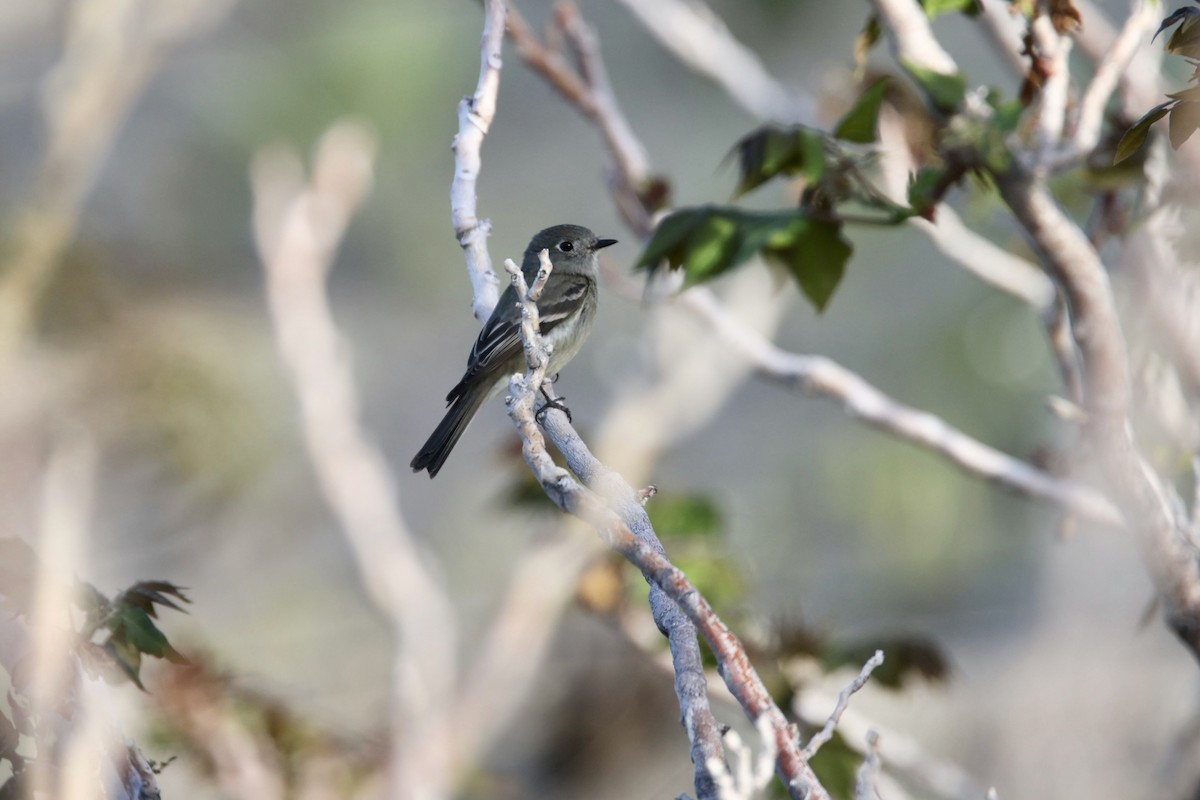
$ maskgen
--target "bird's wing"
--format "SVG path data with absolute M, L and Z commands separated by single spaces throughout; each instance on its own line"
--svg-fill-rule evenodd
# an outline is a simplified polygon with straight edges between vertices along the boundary
M 448 403 L 461 394 L 478 376 L 492 373 L 512 361 L 523 349 L 520 333 L 520 314 L 493 313 L 478 336 L 468 359 L 468 368 L 461 381 L 447 396 Z M 546 291 L 538 305 L 541 335 L 545 335 L 578 311 L 591 287 L 591 278 L 579 275 L 551 276 L 552 291 Z M 515 302 L 507 291 L 501 297 L 500 302 Z

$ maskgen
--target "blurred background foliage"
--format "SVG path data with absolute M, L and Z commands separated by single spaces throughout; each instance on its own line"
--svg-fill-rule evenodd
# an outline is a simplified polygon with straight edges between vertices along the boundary
M 37 331 L 0 391 L 0 535 L 31 537 L 46 443 L 63 425 L 83 425 L 101 444 L 101 467 L 85 579 L 108 594 L 151 576 L 188 588 L 189 612 L 157 621 L 181 652 L 204 656 L 205 682 L 226 674 L 335 736 L 369 737 L 381 724 L 389 682 L 390 634 L 364 597 L 342 539 L 315 490 L 267 320 L 251 233 L 247 168 L 257 148 L 280 139 L 307 147 L 334 118 L 354 114 L 379 130 L 381 147 L 374 192 L 353 227 L 330 280 L 334 309 L 350 345 L 370 427 L 394 465 L 403 465 L 434 423 L 477 330 L 447 207 L 456 102 L 475 85 L 481 13 L 470 0 L 239 0 L 219 26 L 173 48 L 129 116 L 82 209 L 78 229 L 39 311 Z M 1137 627 L 1151 592 L 1130 542 L 1107 530 L 1058 541 L 1058 513 L 968 478 L 938 459 L 848 420 L 836 406 L 751 379 L 710 426 L 666 454 L 653 476 L 662 493 L 649 506 L 670 550 L 767 655 L 788 649 L 857 671 L 864 641 L 902 642 L 918 672 L 947 680 L 910 682 L 902 692 L 866 691 L 855 706 L 1012 796 L 1144 796 L 1149 776 L 1162 776 L 1183 725 L 1194 717 L 1195 667 L 1159 626 Z M 1044 399 L 1058 388 L 1034 312 L 952 266 L 913 228 L 852 230 L 855 253 L 833 303 L 820 316 L 782 280 L 773 289 L 798 297 L 776 339 L 785 349 L 830 355 L 904 402 L 931 410 L 985 442 L 1025 458 L 1059 448 Z M 612 621 L 612 614 L 645 615 L 642 582 L 614 562 L 597 595 L 568 612 L 535 697 L 468 792 L 477 797 L 668 797 L 687 789 L 691 771 L 669 681 Z M 628 270 L 641 250 L 615 216 L 601 174 L 604 154 L 593 131 L 507 50 L 497 119 L 484 145 L 478 208 L 493 221 L 492 259 L 517 256 L 535 229 L 575 221 L 623 242 L 606 253 Z M 557 523 L 553 514 L 517 502 L 509 423 L 497 405 L 479 419 L 435 483 L 398 469 L 398 493 L 412 528 L 438 559 L 463 619 L 465 649 L 485 625 L 514 558 Z M 726 201 L 738 177 L 721 159 L 756 123 L 714 87 L 677 64 L 616 2 L 580 1 L 599 33 L 617 95 L 681 206 Z M 778 76 L 837 118 L 854 98 L 853 42 L 866 16 L 866 4 L 725 0 L 711 6 Z M 0 4 L 0 238 L 27 205 L 44 147 L 43 92 L 61 45 L 68 0 Z M 647 308 L 606 293 L 596 334 L 560 384 L 584 432 L 603 416 L 621 373 L 641 361 Z M 935 23 L 945 45 L 976 82 L 1018 88 L 968 19 L 947 14 Z M 166 797 L 213 797 L 201 759 L 181 759 L 159 777 Z M 988 198 L 951 195 L 969 224 L 1021 252 Z M 149 740 L 147 755 L 159 761 L 188 750 L 180 731 Z M 790 204 L 789 187 L 769 185 L 744 202 L 751 209 Z M 537 27 L 551 12 L 548 0 L 517 4 Z M 131 695 L 132 726 L 163 730 Z M 840 687 L 846 672 L 809 682 Z M 740 724 L 740 711 L 722 706 L 721 719 Z

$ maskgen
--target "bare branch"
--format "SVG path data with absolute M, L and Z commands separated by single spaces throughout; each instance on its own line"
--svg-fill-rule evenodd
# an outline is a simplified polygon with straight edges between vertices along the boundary
M 697 287 L 680 296 L 679 301 L 724 331 L 726 340 L 741 350 L 768 376 L 792 386 L 839 401 L 850 415 L 945 457 L 966 471 L 1027 495 L 1049 500 L 1085 517 L 1108 524 L 1119 525 L 1122 520 L 1120 513 L 1102 494 L 1083 486 L 1057 478 L 1024 462 L 995 450 L 953 427 L 935 415 L 906 406 L 885 395 L 856 374 L 825 357 L 786 352 L 743 326 L 733 324 L 711 295 Z
M 732 772 L 723 762 L 715 761 L 709 765 L 717 785 L 720 800 L 751 800 L 768 786 L 772 778 L 777 750 L 770 719 L 763 715 L 755 721 L 755 728 L 762 746 L 756 757 L 751 746 L 743 741 L 740 735 L 731 728 L 723 735 L 728 752 L 732 754 L 735 766 Z
M 982 19 L 990 34 L 991 40 L 998 52 L 1008 63 L 1011 69 L 1017 74 L 1023 74 L 1027 66 L 1026 57 L 1022 55 L 1023 46 L 1017 20 L 1025 18 L 1019 16 L 1007 0 L 979 0 L 982 10 Z
M 1073 136 L 1059 148 L 1043 155 L 1043 165 L 1053 168 L 1072 163 L 1090 153 L 1100 141 L 1105 109 L 1111 97 L 1155 23 L 1158 13 L 1156 5 L 1145 0 L 1135 0 L 1130 15 L 1120 33 L 1097 63 L 1096 72 L 1082 99 Z
M 1048 12 L 1036 13 L 1031 23 L 1031 34 L 1036 47 L 1036 56 L 1044 65 L 1046 78 L 1038 94 L 1038 114 L 1035 135 L 1038 165 L 1045 164 L 1046 154 L 1059 145 L 1064 129 L 1070 84 L 1069 57 L 1072 41 L 1069 37 L 1058 34 Z
M 803 750 L 804 757 L 811 760 L 822 746 L 831 739 L 836 728 L 849 703 L 850 697 L 865 686 L 872 672 L 884 662 L 884 655 L 882 650 L 877 650 L 874 654 L 864 665 L 857 676 L 839 693 L 835 706 L 821 730 L 814 734 Z
M 658 0 L 649 3 L 636 0 L 620 0 L 659 42 L 687 66 L 722 86 L 730 97 L 756 118 L 787 124 L 811 121 L 815 116 L 813 105 L 809 98 L 794 93 L 771 76 L 755 53 L 734 38 L 721 19 L 699 0 Z
M 511 273 L 522 299 L 522 335 L 530 368 L 526 375 L 514 375 L 510 382 L 509 413 L 521 438 L 525 459 L 548 495 L 561 508 L 593 525 L 607 544 L 622 554 L 643 572 L 648 581 L 659 587 L 701 632 L 721 666 L 720 674 L 751 720 L 768 715 L 778 750 L 775 768 L 794 798 L 828 798 L 802 755 L 795 732 L 769 694 L 733 633 L 728 629 L 688 578 L 669 562 L 657 539 L 640 538 L 602 498 L 577 483 L 565 469 L 556 466 L 545 449 L 545 440 L 535 421 L 535 406 L 548 357 L 538 332 L 536 306 L 524 290 L 523 280 L 514 264 Z M 636 493 L 626 484 L 621 493 L 635 499 Z M 615 480 L 615 476 L 607 476 L 610 489 Z M 635 507 L 645 513 L 634 499 Z
M 482 323 L 488 319 L 499 297 L 499 282 L 492 267 L 486 244 L 491 222 L 476 217 L 476 183 L 482 166 L 481 147 L 495 115 L 502 62 L 501 55 L 506 13 L 504 0 L 484 0 L 485 22 L 482 37 L 481 67 L 475 94 L 460 101 L 458 108 L 459 129 L 452 145 L 455 156 L 455 174 L 450 193 L 452 220 L 458 242 L 463 249 L 474 294 L 472 308 L 475 318 Z
M 842 401 L 851 415 L 949 458 L 965 470 L 1032 496 L 1051 500 L 1087 518 L 1118 525 L 1121 518 L 1114 506 L 1096 491 L 1062 480 L 980 443 L 932 414 L 903 406 L 846 369 L 823 357 L 792 354 L 782 350 L 729 314 L 707 288 L 695 287 L 678 295 L 674 301 L 703 319 L 766 375 Z M 591 87 L 574 75 L 565 62 L 546 51 L 514 12 L 509 25 L 526 61 L 560 90 L 564 97 L 602 128 L 617 118 L 621 129 L 628 130 L 615 98 L 606 98 L 601 114 Z M 1028 263 L 1011 256 L 998 267 L 995 282 L 1007 284 L 1012 292 L 1042 303 L 1053 286 Z M 950 223 L 943 234 L 963 259 L 972 246 L 978 260 L 980 237 L 963 235 Z M 909 0 L 887 0 L 886 4 L 903 17 Z M 635 227 L 640 236 L 648 236 L 652 229 Z M 621 146 L 618 140 L 605 136 L 611 148 Z M 616 156 L 617 164 L 640 161 Z M 924 21 L 924 13 L 915 2 L 911 3 Z M 643 212 L 637 219 L 650 220 Z M 598 52 L 587 56 L 598 60 Z M 1053 307 L 1049 302 L 1038 308 Z
M 917 66 L 942 74 L 955 74 L 959 70 L 953 59 L 945 50 L 934 36 L 926 13 L 916 0 L 873 0 L 873 4 L 880 17 L 895 59 L 903 67 Z
M 1200 552 L 1190 538 L 1188 520 L 1179 519 L 1171 490 L 1149 465 L 1135 441 L 1128 417 L 1131 398 L 1128 355 L 1108 275 L 1098 256 L 1082 232 L 1052 198 L 1043 183 L 1015 167 L 997 179 L 1000 193 L 1063 289 L 1075 321 L 1073 328 L 1083 365 L 1085 409 L 1088 414 L 1088 430 L 1100 455 L 1100 464 L 1131 528 L 1139 534 L 1138 539 L 1174 632 L 1200 658 Z
M 375 138 L 360 125 L 344 122 L 329 129 L 317 148 L 311 180 L 304 186 L 298 161 L 292 153 L 263 151 L 253 167 L 257 247 L 266 273 L 268 299 L 280 349 L 300 402 L 304 437 L 322 492 L 341 525 L 370 596 L 396 629 L 398 651 L 396 670 L 392 780 L 417 796 L 439 796 L 449 780 L 449 741 L 433 735 L 440 715 L 449 705 L 456 673 L 454 622 L 448 599 L 425 565 L 403 520 L 395 493 L 393 475 L 383 456 L 361 427 L 359 403 L 344 346 L 328 305 L 324 283 L 338 245 L 370 182 Z
M 855 800 L 879 800 L 879 793 L 875 786 L 875 781 L 880 769 L 879 736 L 874 730 L 867 733 L 867 755 L 856 774 L 855 795 Z

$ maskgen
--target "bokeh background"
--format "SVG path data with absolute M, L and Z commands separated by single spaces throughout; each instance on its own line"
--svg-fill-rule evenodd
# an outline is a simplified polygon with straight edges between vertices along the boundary
M 390 632 L 364 594 L 344 540 L 321 499 L 298 432 L 297 407 L 276 352 L 252 238 L 248 166 L 259 148 L 280 140 L 307 150 L 330 122 L 350 114 L 379 133 L 376 183 L 337 260 L 329 288 L 363 395 L 366 425 L 396 468 L 396 488 L 406 519 L 441 571 L 461 620 L 465 652 L 488 621 L 512 562 L 558 522 L 551 512 L 513 504 L 512 430 L 499 402 L 484 411 L 435 482 L 404 467 L 436 422 L 477 330 L 448 204 L 457 101 L 476 84 L 481 9 L 469 0 L 240 0 L 163 53 L 81 202 L 77 228 L 0 390 L 0 534 L 35 539 L 45 459 L 63 431 L 83 431 L 98 444 L 100 463 L 83 576 L 107 592 L 151 576 L 189 587 L 189 615 L 168 614 L 161 625 L 180 650 L 204 653 L 247 685 L 280 698 L 322 728 L 367 738 L 384 727 L 391 663 Z M 729 605 L 750 628 L 788 619 L 830 636 L 917 635 L 935 642 L 950 666 L 944 681 L 911 680 L 899 693 L 867 688 L 853 708 L 1010 797 L 1176 797 L 1190 781 L 1197 695 L 1195 664 L 1156 621 L 1140 622 L 1153 593 L 1131 541 L 1117 531 L 1080 526 L 1063 540 L 1057 511 L 981 483 L 932 456 L 848 419 L 836 405 L 750 378 L 705 427 L 672 447 L 651 472 L 663 492 L 703 497 L 718 511 L 719 551 L 742 577 Z M 1045 399 L 1058 388 L 1035 313 L 945 260 L 915 229 L 852 231 L 856 251 L 842 286 L 822 316 L 796 296 L 776 338 L 785 349 L 829 355 L 901 400 L 930 410 L 988 443 L 1025 458 L 1058 444 Z M 567 611 L 535 696 L 491 756 L 473 797 L 672 797 L 689 788 L 690 766 L 669 679 L 604 616 L 575 607 Z M 623 241 L 605 254 L 627 271 L 640 250 L 611 207 L 602 175 L 605 154 L 595 132 L 507 48 L 497 117 L 484 146 L 478 211 L 493 221 L 492 258 L 518 257 L 534 230 L 574 221 Z M 725 154 L 756 123 L 718 88 L 683 68 L 615 1 L 580 0 L 601 39 L 616 94 L 679 205 L 726 201 L 736 180 Z M 45 109 L 65 43 L 69 1 L 0 3 L 0 247 L 6 245 L 38 190 L 46 144 Z M 779 78 L 835 116 L 852 95 L 852 50 L 867 4 L 728 0 L 711 5 Z M 598 425 L 625 375 L 640 362 L 650 308 L 606 292 L 595 337 L 559 382 L 583 432 Z M 947 16 L 936 29 L 975 84 L 1017 85 L 971 22 Z M 160 761 L 175 752 L 148 703 L 130 686 L 121 691 L 130 734 Z M 165 798 L 220 796 L 184 757 L 159 777 Z M 1025 247 L 983 201 L 959 205 L 968 222 L 1007 247 Z M 538 29 L 552 8 L 545 0 L 517 4 Z M 762 292 L 796 293 L 759 266 Z M 785 189 L 765 189 L 751 204 L 788 203 Z M 722 720 L 740 722 L 738 709 L 720 706 Z M 849 672 L 822 679 L 836 689 Z

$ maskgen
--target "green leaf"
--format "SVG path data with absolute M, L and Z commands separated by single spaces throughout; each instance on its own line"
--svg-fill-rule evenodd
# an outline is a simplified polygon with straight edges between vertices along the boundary
M 925 93 L 932 106 L 938 111 L 949 114 L 958 110 L 966 95 L 967 83 L 965 77 L 960 73 L 941 73 L 910 62 L 905 62 L 903 66 Z
M 773 242 L 763 249 L 764 256 L 787 267 L 806 296 L 819 312 L 824 310 L 844 275 L 845 266 L 852 252 L 852 246 L 840 235 L 841 223 L 807 220 L 805 225 L 791 227 L 794 234 L 788 242 Z
M 637 264 L 637 268 L 657 269 L 665 259 L 671 268 L 683 268 L 689 285 L 709 280 L 759 253 L 769 260 L 783 265 L 796 280 L 802 291 L 818 310 L 824 309 L 840 281 L 853 247 L 840 236 L 841 222 L 809 219 L 804 210 L 768 213 L 743 211 L 736 208 L 706 206 L 676 211 L 661 222 Z
M 833 134 L 836 138 L 862 144 L 866 144 L 876 141 L 877 135 L 878 116 L 886 92 L 889 86 L 889 79 L 885 77 L 876 81 L 862 92 L 855 104 L 838 123 Z
M 700 494 L 682 495 L 668 495 L 658 494 L 646 505 L 651 523 L 660 537 L 712 538 L 718 536 L 723 528 L 722 516 L 715 502 L 710 498 Z
M 170 644 L 165 635 L 158 629 L 149 615 L 143 608 L 128 605 L 112 617 L 107 624 L 112 634 L 111 640 L 126 642 L 140 653 L 181 663 L 187 661 Z
M 733 197 L 741 196 L 777 176 L 781 175 L 792 176 L 804 174 L 810 183 L 818 181 L 824 172 L 826 135 L 818 131 L 802 126 L 786 129 L 767 126 L 752 132 L 740 140 L 733 148 L 739 159 L 740 179 Z
M 946 173 L 944 168 L 932 166 L 922 166 L 917 173 L 910 175 L 907 193 L 908 202 L 917 215 L 932 220 L 935 207 L 945 193 L 945 185 Z
M 1168 126 L 1169 136 L 1172 147 L 1177 150 L 1185 143 L 1200 125 L 1200 101 L 1177 102 L 1170 111 Z
M 739 250 L 740 236 L 738 221 L 724 214 L 714 213 L 706 216 L 689 234 L 687 251 L 682 260 L 687 285 L 705 282 L 721 274 L 735 264 L 733 256 Z
M 1169 101 L 1153 108 L 1125 132 L 1118 143 L 1116 149 L 1113 163 L 1118 164 L 1128 158 L 1141 149 L 1149 133 L 1150 126 L 1166 115 L 1176 101 Z
M 672 269 L 680 267 L 686 254 L 688 237 L 692 231 L 703 222 L 704 218 L 710 211 L 711 207 L 702 207 L 695 209 L 685 209 L 673 212 L 662 219 L 655 229 L 651 239 L 634 269 L 648 268 L 652 273 L 665 260 Z
M 131 606 L 141 608 L 151 617 L 157 617 L 155 603 L 184 613 L 187 611 L 170 599 L 173 597 L 185 603 L 191 602 L 183 593 L 184 589 L 166 581 L 141 581 L 128 588 L 118 596 L 115 605 L 119 607 Z
M 994 111 L 993 122 L 995 128 L 1004 133 L 1011 133 L 1017 129 L 1024 107 L 1019 99 L 1005 99 L 1004 95 L 998 90 L 993 88 L 988 93 L 986 100 Z
M 977 16 L 981 10 L 977 0 L 921 0 L 921 4 L 928 18 L 932 20 L 941 15 L 947 13 L 960 12 L 972 17 Z

